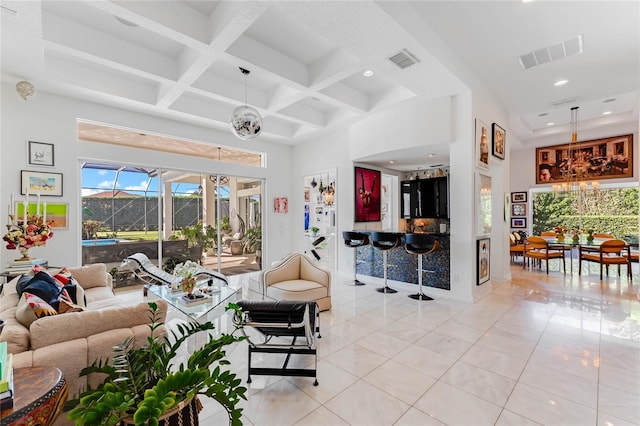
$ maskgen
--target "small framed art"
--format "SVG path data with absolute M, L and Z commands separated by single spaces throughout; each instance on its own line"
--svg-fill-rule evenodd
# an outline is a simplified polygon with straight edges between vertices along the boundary
M 21 194 L 36 194 L 52 196 L 63 196 L 63 177 L 62 173 L 50 173 L 21 170 Z
M 37 203 L 29 202 L 27 209 L 28 214 L 32 215 L 39 214 L 43 215 L 43 220 L 55 229 L 68 229 L 69 206 L 68 203 L 43 203 L 38 211 Z M 18 218 L 24 217 L 24 203 L 20 202 L 15 202 L 15 211 Z
M 477 240 L 477 285 L 485 284 L 490 278 L 490 238 L 483 238 Z
M 511 228 L 526 228 L 526 218 L 512 218 L 511 221 Z
M 275 197 L 274 200 L 274 213 L 284 213 L 284 214 L 288 213 L 288 198 L 286 197 Z
M 506 134 L 505 130 L 495 123 L 492 123 L 492 155 L 503 160 L 504 160 L 505 156 L 506 140 Z
M 514 203 L 526 203 L 527 201 L 527 192 L 512 192 L 511 195 L 511 202 Z
M 32 165 L 43 166 L 54 166 L 54 145 L 49 143 L 45 143 L 32 141 L 29 141 L 29 145 L 28 154 L 29 152 L 28 164 Z
M 481 168 L 485 169 L 489 169 L 489 131 L 487 125 L 480 120 L 476 119 L 475 137 L 476 141 L 476 165 Z
M 512 204 L 511 207 L 511 216 L 514 217 L 526 217 L 527 215 L 527 204 L 523 203 L 518 203 L 520 204 Z

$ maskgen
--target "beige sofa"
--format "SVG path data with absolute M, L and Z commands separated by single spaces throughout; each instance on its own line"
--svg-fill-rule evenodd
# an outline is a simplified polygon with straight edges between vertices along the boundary
M 303 301 L 311 301 L 315 300 L 318 304 L 320 311 L 329 310 L 331 306 L 331 275 L 329 271 L 321 267 L 312 259 L 302 253 L 291 253 L 277 263 L 261 272 L 258 277 L 258 292 L 271 299 L 278 300 Z
M 8 352 L 14 353 L 14 367 L 53 366 L 60 368 L 64 374 L 68 384 L 70 399 L 78 394 L 80 390 L 87 387 L 87 376 L 79 377 L 81 369 L 90 365 L 98 358 L 111 358 L 111 352 L 114 345 L 123 342 L 126 338 L 133 337 L 138 345 L 144 344 L 149 333 L 149 308 L 147 303 L 126 306 L 113 293 L 111 274 L 107 273 L 105 264 L 95 264 L 77 268 L 69 268 L 72 275 L 85 292 L 87 310 L 82 312 L 72 312 L 39 318 L 26 329 L 16 318 L 16 310 L 19 300 L 16 290 L 17 278 L 5 284 L 0 300 L 0 317 L 7 322 L 0 336 L 0 341 L 8 341 Z M 157 300 L 161 321 L 165 322 L 167 307 L 165 301 Z M 89 383 L 93 386 L 99 382 L 99 377 L 89 377 Z

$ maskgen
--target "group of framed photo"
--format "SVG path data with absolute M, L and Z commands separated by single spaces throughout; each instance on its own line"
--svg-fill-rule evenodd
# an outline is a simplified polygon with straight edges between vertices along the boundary
M 50 172 L 39 171 L 21 170 L 21 187 L 20 191 L 21 195 L 32 194 L 38 194 L 44 196 L 63 196 L 63 174 Z M 53 144 L 33 141 L 28 141 L 28 165 L 52 167 L 55 165 L 55 152 Z
M 476 119 L 475 137 L 476 157 L 476 163 L 478 167 L 487 170 L 490 168 L 490 161 L 489 152 L 491 149 L 491 155 L 501 160 L 505 160 L 506 144 L 506 132 L 501 126 L 496 123 L 492 123 L 491 130 L 482 120 Z M 490 136 L 492 140 L 488 140 Z
M 526 228 L 527 216 L 527 192 L 511 192 L 511 228 Z

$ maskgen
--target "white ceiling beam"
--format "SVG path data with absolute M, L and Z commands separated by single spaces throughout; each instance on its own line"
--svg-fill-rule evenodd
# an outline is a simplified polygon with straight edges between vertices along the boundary
M 203 47 L 208 44 L 208 19 L 200 13 L 181 3 L 172 1 L 91 1 L 86 3 L 103 11 L 122 18 L 163 36 L 194 48 Z
M 139 70 L 148 74 L 157 75 L 164 78 L 176 80 L 177 76 L 177 69 L 175 61 L 168 57 L 93 29 L 61 17 L 49 14 L 44 16 L 44 27 L 43 36 L 44 40 L 87 54 L 87 58 L 95 58 L 100 57 L 127 67 L 132 70 Z
M 326 119 L 324 113 L 299 103 L 296 104 L 278 111 L 280 115 L 293 118 L 300 121 L 302 123 L 318 128 L 324 127 L 326 124 Z
M 49 73 L 59 81 L 73 86 L 82 87 L 89 90 L 114 96 L 131 101 L 140 102 L 152 105 L 155 101 L 156 88 L 153 82 L 144 83 L 138 79 L 131 79 L 128 75 L 110 72 L 107 70 L 86 66 L 78 62 L 71 62 L 55 56 L 45 55 L 45 61 L 46 67 Z
M 211 66 L 213 62 L 241 36 L 261 14 L 264 10 L 264 7 L 250 6 L 242 2 L 235 4 L 220 4 L 207 22 L 207 32 L 211 34 L 209 48 L 198 57 L 198 50 L 189 50 L 184 52 L 179 61 L 181 73 L 176 85 L 168 87 L 160 96 L 157 104 L 162 107 L 169 106 L 179 98 L 189 86 L 193 85 Z
M 362 68 L 362 64 L 355 58 L 340 49 L 335 49 L 334 51 L 310 65 L 309 70 L 310 86 L 317 90 L 328 86 L 350 76 Z
M 349 106 L 361 112 L 367 112 L 370 108 L 368 97 L 362 93 L 342 83 L 337 83 L 320 91 L 325 95 L 341 102 L 346 106 Z
M 285 55 L 258 41 L 243 35 L 227 50 L 229 54 L 245 60 L 249 63 L 257 65 L 265 69 L 270 71 L 281 78 L 285 78 L 305 87 L 309 87 L 309 80 L 307 67 L 303 64 Z

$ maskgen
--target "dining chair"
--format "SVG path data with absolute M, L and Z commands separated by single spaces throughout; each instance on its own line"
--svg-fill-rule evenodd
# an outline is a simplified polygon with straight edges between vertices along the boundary
M 579 248 L 579 275 L 581 274 L 582 264 L 582 260 L 599 263 L 600 265 L 600 279 L 603 280 L 603 266 L 606 266 L 607 274 L 609 276 L 609 265 L 618 265 L 618 274 L 620 277 L 620 265 L 627 265 L 627 273 L 631 281 L 632 276 L 631 265 L 631 254 L 629 245 L 625 241 L 617 239 L 612 239 L 601 242 L 598 252 L 591 249 L 586 252 L 581 245 Z M 626 256 L 622 254 L 626 250 Z
M 521 240 L 520 240 L 513 234 L 509 234 L 510 244 L 510 255 L 511 261 L 513 264 L 518 256 L 523 256 L 524 250 L 524 245 Z
M 554 231 L 545 231 L 541 233 L 542 238 L 543 237 L 547 236 L 548 237 L 554 237 L 556 236 L 556 232 Z
M 546 263 L 546 273 L 549 274 L 549 259 L 562 259 L 563 272 L 566 273 L 565 258 L 564 256 L 565 250 L 564 248 L 554 249 L 550 248 L 549 243 L 544 238 L 537 236 L 530 236 L 524 240 L 523 263 L 523 269 L 525 269 L 527 257 L 528 258 L 536 259 L 540 261 L 544 260 Z
M 594 238 L 605 239 L 611 239 L 615 238 L 613 234 L 607 233 L 595 233 L 593 234 Z

